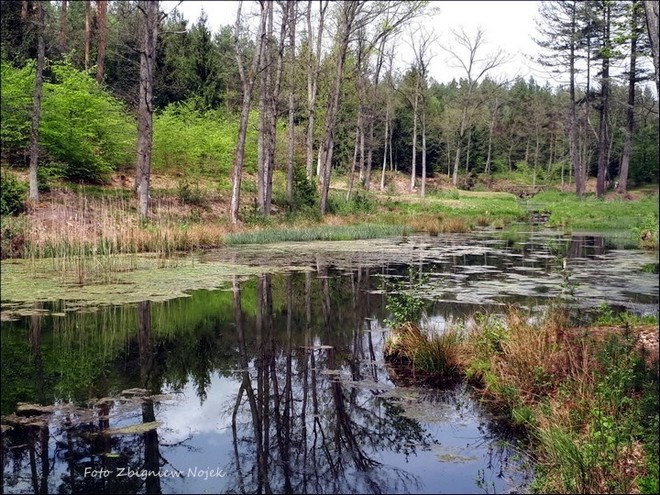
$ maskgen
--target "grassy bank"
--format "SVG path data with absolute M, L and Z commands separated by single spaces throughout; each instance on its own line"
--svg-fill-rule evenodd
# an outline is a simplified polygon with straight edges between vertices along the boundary
M 600 200 L 590 197 L 579 199 L 573 194 L 554 191 L 539 193 L 529 204 L 506 192 L 480 192 L 430 188 L 426 197 L 408 194 L 406 187 L 387 194 L 357 190 L 348 201 L 343 190 L 331 189 L 327 216 L 321 217 L 318 212 L 318 198 L 308 197 L 305 204 L 291 205 L 287 203 L 282 174 L 278 172 L 275 177 L 273 213 L 269 218 L 259 214 L 254 207 L 254 189 L 250 180 L 244 180 L 242 225 L 230 225 L 227 218 L 228 194 L 226 181 L 216 178 L 191 181 L 187 177 L 154 176 L 151 218 L 147 221 L 140 221 L 128 179 L 120 175 L 108 186 L 86 186 L 54 181 L 43 194 L 41 203 L 2 217 L 2 257 L 57 257 L 151 252 L 165 257 L 176 253 L 218 247 L 225 244 L 278 242 L 282 241 L 359 239 L 396 235 L 406 232 L 424 232 L 434 235 L 451 232 L 468 232 L 479 227 L 504 228 L 512 223 L 526 220 L 529 208 L 541 208 L 549 212 L 549 226 L 577 230 L 625 231 L 643 247 L 658 248 L 658 213 L 657 192 L 639 196 L 634 200 Z M 3 171 L 3 200 L 14 196 L 16 205 L 26 192 L 19 182 L 4 180 L 14 173 Z M 12 191 L 4 191 L 12 184 Z
M 514 427 L 526 432 L 529 439 L 532 456 L 536 461 L 536 474 L 532 489 L 539 493 L 658 493 L 658 436 L 659 420 L 657 340 L 657 319 L 642 319 L 625 314 L 619 317 L 608 314 L 587 328 L 571 326 L 567 314 L 560 308 L 554 308 L 534 324 L 530 315 L 511 309 L 505 317 L 477 316 L 470 331 L 451 330 L 442 335 L 429 336 L 427 331 L 409 323 L 397 325 L 386 348 L 386 358 L 392 361 L 404 356 L 409 366 L 444 377 L 449 373 L 458 373 L 468 378 L 490 409 Z M 655 335 L 655 344 L 649 344 L 649 335 Z

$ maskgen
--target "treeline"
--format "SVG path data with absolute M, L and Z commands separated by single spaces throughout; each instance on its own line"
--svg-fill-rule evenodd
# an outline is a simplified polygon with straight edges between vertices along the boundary
M 274 170 L 281 170 L 286 177 L 287 201 L 295 203 L 295 189 L 318 190 L 320 211 L 325 213 L 331 174 L 346 173 L 349 198 L 358 186 L 386 188 L 385 172 L 392 169 L 410 175 L 410 188 L 424 195 L 427 178 L 445 173 L 455 186 L 470 186 L 476 177 L 509 176 L 532 183 L 552 181 L 575 184 L 576 193 L 584 195 L 587 177 L 596 177 L 599 197 L 611 186 L 624 194 L 628 186 L 658 181 L 657 27 L 657 3 L 635 0 L 551 1 L 542 3 L 538 41 L 542 62 L 555 72 L 559 86 L 541 85 L 533 80 L 494 78 L 493 73 L 507 58 L 503 52 L 486 44 L 485 33 L 457 30 L 446 47 L 420 21 L 433 12 L 434 4 L 420 1 L 356 2 L 261 2 L 240 4 L 236 24 L 211 33 L 205 14 L 191 25 L 176 11 L 163 13 L 157 2 L 58 1 L 42 2 L 15 0 L 2 3 L 2 162 L 27 165 L 37 160 L 30 145 L 37 130 L 40 164 L 56 163 L 65 176 L 77 180 L 103 181 L 109 171 L 136 168 L 136 188 L 143 199 L 141 210 L 147 215 L 150 166 L 216 175 L 232 183 L 231 221 L 238 222 L 241 182 L 246 172 L 256 173 L 257 208 L 268 216 L 272 202 Z M 464 76 L 445 85 L 431 79 L 428 67 L 446 60 L 463 68 Z M 37 129 L 34 122 L 40 39 L 43 45 L 43 109 Z M 395 67 L 394 54 L 404 45 L 410 46 L 411 59 L 404 69 Z M 656 94 L 647 81 L 656 80 Z

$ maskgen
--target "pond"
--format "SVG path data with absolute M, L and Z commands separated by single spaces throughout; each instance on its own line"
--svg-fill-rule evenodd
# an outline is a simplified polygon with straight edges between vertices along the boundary
M 538 309 L 562 295 L 581 312 L 605 303 L 639 313 L 658 313 L 658 276 L 641 269 L 656 258 L 597 236 L 570 236 L 539 229 L 504 235 L 490 232 L 433 237 L 421 236 L 365 241 L 302 243 L 227 248 L 205 253 L 194 262 L 198 265 L 239 263 L 257 274 L 219 278 L 213 290 L 194 290 L 185 297 L 112 305 L 57 298 L 21 304 L 21 309 L 3 289 L 3 312 L 9 314 L 1 329 L 3 493 L 350 493 L 480 493 L 525 491 L 532 472 L 523 444 L 484 409 L 464 382 L 443 390 L 407 386 L 383 360 L 383 346 L 388 334 L 384 280 L 422 280 L 428 325 L 440 332 L 447 324 L 465 324 L 475 312 L 501 311 L 510 303 Z

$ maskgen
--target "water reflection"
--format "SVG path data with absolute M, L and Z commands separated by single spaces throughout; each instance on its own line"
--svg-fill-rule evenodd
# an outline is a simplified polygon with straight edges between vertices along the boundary
M 451 435 L 439 431 L 436 419 L 414 417 L 417 409 L 441 407 L 413 390 L 395 389 L 382 362 L 384 296 L 376 292 L 375 269 L 367 268 L 341 274 L 320 261 L 318 271 L 273 277 L 267 273 L 243 284 L 235 280 L 229 291 L 201 292 L 188 299 L 159 304 L 144 302 L 132 308 L 100 308 L 97 312 L 28 317 L 27 329 L 18 321 L 3 329 L 3 344 L 8 341 L 17 359 L 21 332 L 27 331 L 26 359 L 33 364 L 32 376 L 40 375 L 46 391 L 41 396 L 26 389 L 20 400 L 33 402 L 40 397 L 55 397 L 56 406 L 4 415 L 2 423 L 12 428 L 3 434 L 3 486 L 5 493 L 161 493 L 210 491 L 234 493 L 403 492 L 438 491 L 436 474 L 426 468 L 438 462 L 436 448 Z M 495 433 L 475 430 L 485 417 L 475 409 L 464 422 L 482 443 L 469 458 L 456 465 L 466 473 L 452 484 L 473 492 L 478 471 L 489 473 L 505 488 L 501 460 L 489 465 L 488 449 Z M 62 365 L 75 362 L 92 377 L 82 387 L 67 379 L 68 391 L 54 387 Z M 4 372 L 2 384 L 22 389 L 21 380 Z M 35 348 L 41 353 L 42 367 L 37 366 Z M 133 330 L 115 326 L 117 318 Z M 425 466 L 420 472 L 413 459 Z M 52 332 L 68 333 L 58 338 Z
M 625 253 L 598 241 L 577 238 L 549 246 L 547 237 L 537 234 L 509 241 L 487 237 L 403 240 L 398 244 L 372 242 L 372 249 L 346 254 L 298 248 L 301 254 L 295 261 L 310 267 L 308 271 L 279 275 L 263 274 L 246 281 L 235 280 L 223 290 L 194 292 L 190 298 L 81 310 L 71 301 L 39 304 L 30 315 L 2 326 L 2 437 L 3 491 L 7 493 L 126 493 L 262 492 L 289 493 L 473 492 L 511 490 L 525 481 L 507 436 L 480 408 L 464 385 L 441 391 L 396 387 L 382 360 L 386 295 L 381 292 L 381 277 L 408 278 L 410 265 L 429 275 L 427 314 L 438 329 L 499 303 L 557 295 L 561 278 L 552 268 L 556 257 L 568 257 L 576 279 L 594 300 L 604 300 L 592 287 L 628 301 L 644 297 L 657 307 L 657 276 L 650 285 L 643 274 L 635 277 L 642 255 Z

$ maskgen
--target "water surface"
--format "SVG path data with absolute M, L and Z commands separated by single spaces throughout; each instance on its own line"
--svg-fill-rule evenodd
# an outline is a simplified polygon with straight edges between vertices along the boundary
M 34 302 L 32 314 L 2 325 L 2 405 L 3 425 L 3 492 L 8 493 L 231 493 L 242 492 L 347 493 L 479 493 L 524 491 L 530 475 L 522 444 L 483 409 L 464 383 L 443 391 L 404 386 L 383 361 L 387 296 L 382 279 L 408 281 L 410 276 L 429 275 L 419 295 L 427 299 L 428 320 L 437 331 L 454 322 L 468 320 L 475 311 L 501 310 L 509 302 L 537 308 L 566 293 L 566 279 L 574 285 L 571 301 L 586 310 L 606 301 L 641 313 L 658 312 L 658 276 L 641 271 L 653 256 L 592 237 L 566 237 L 551 231 L 536 231 L 500 238 L 491 233 L 331 243 L 288 244 L 229 248 L 206 253 L 198 262 L 233 262 L 264 268 L 262 274 L 243 281 L 223 282 L 221 290 L 201 290 L 164 302 L 92 306 L 69 301 Z M 42 411 L 19 403 L 43 404 Z

